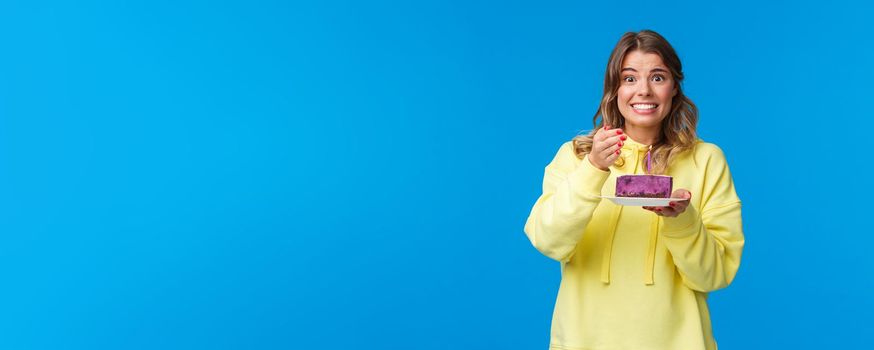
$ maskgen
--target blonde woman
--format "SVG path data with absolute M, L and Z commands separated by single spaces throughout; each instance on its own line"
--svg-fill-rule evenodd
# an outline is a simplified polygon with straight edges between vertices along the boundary
M 697 108 L 683 93 L 681 83 L 684 77 L 680 60 L 671 45 L 659 33 L 646 30 L 623 35 L 611 54 L 607 67 L 601 104 L 593 119 L 594 130 L 563 144 L 545 170 L 542 194 L 533 206 L 524 228 L 526 235 L 537 250 L 560 263 L 562 276 L 552 320 L 550 349 L 563 350 L 601 349 L 716 349 L 707 302 L 708 292 L 729 286 L 739 268 L 744 239 L 741 220 L 741 207 L 724 154 L 716 145 L 699 140 L 696 136 Z M 675 190 L 671 198 L 683 198 L 663 207 L 620 206 L 599 197 L 614 195 L 616 176 L 647 173 L 644 160 L 649 155 L 651 164 L 650 173 L 672 176 Z

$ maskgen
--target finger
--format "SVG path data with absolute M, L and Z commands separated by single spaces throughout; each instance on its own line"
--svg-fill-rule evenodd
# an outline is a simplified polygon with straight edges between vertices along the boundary
M 691 199 L 691 194 L 688 190 L 684 189 L 678 189 L 673 191 L 670 198 L 682 198 L 687 200 L 675 200 L 670 202 L 669 205 L 674 208 L 685 208 L 691 202 L 687 199 Z
M 683 199 L 685 200 L 677 200 L 671 201 L 669 202 L 669 206 L 676 208 L 688 206 L 690 202 L 691 201 Z M 684 198 L 685 196 L 676 192 L 674 192 L 671 196 L 671 198 Z
M 653 212 L 657 214 L 661 214 L 662 213 L 662 209 L 660 209 L 664 207 L 647 206 L 644 206 L 643 209 Z
M 598 142 L 593 144 L 593 148 L 602 148 L 606 149 L 617 144 L 620 148 L 624 144 L 627 137 L 623 134 L 615 134 L 613 135 L 607 136 L 602 140 Z
M 608 136 L 610 128 L 610 126 L 609 125 L 605 125 L 597 130 L 595 134 L 593 136 L 593 140 L 596 141 L 601 141 Z
M 621 129 L 601 129 L 603 130 L 599 130 L 599 135 L 600 133 L 598 140 L 603 141 L 615 136 L 618 136 L 625 135 L 624 131 Z
M 620 150 L 618 150 L 616 151 L 611 153 L 607 156 L 606 160 L 609 164 L 613 164 L 620 155 Z
M 612 156 L 618 156 L 620 152 L 620 147 L 618 143 L 606 147 L 603 151 L 602 149 L 601 153 L 600 153 L 603 158 L 608 158 Z
M 682 213 L 686 208 L 688 204 L 688 201 L 685 201 L 681 202 L 670 202 L 668 207 L 672 208 L 680 213 Z
M 606 126 L 597 131 L 593 140 L 599 142 L 603 142 L 609 137 L 615 135 L 620 135 L 616 133 L 616 130 L 620 130 L 618 129 L 611 129 Z
M 611 153 L 610 154 L 611 150 L 607 149 L 609 150 L 602 151 L 602 153 L 596 156 L 597 160 L 598 158 L 602 164 L 608 164 L 612 166 L 615 162 L 618 156 L 620 155 L 615 152 Z
M 658 207 L 657 209 L 656 207 L 656 212 L 664 216 L 670 216 L 668 217 L 676 216 L 677 212 L 673 209 L 669 207 Z
M 669 203 L 669 207 L 672 209 L 675 214 L 675 216 L 677 216 L 685 212 L 687 208 L 690 204 L 690 201 L 686 200 L 682 200 L 684 201 L 673 201 Z
M 673 190 L 671 197 L 674 198 L 680 198 L 691 199 L 691 192 L 685 189 L 678 189 L 674 191 Z
M 606 135 L 602 142 L 609 144 L 622 143 L 624 144 L 627 137 L 625 134 L 618 134 L 608 133 L 610 134 Z

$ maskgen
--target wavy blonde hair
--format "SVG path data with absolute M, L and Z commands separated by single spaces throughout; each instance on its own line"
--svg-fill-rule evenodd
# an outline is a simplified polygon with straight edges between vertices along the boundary
M 680 59 L 668 41 L 658 33 L 650 30 L 643 30 L 637 33 L 628 32 L 623 35 L 611 53 L 607 66 L 604 83 L 604 91 L 599 108 L 593 118 L 593 130 L 584 135 L 579 135 L 573 138 L 576 156 L 581 159 L 592 150 L 594 133 L 606 123 L 613 128 L 623 128 L 626 120 L 621 114 L 618 107 L 617 96 L 621 80 L 621 64 L 627 54 L 635 50 L 658 54 L 671 72 L 677 92 L 672 101 L 672 107 L 667 117 L 663 120 L 659 140 L 653 147 L 651 155 L 652 163 L 652 174 L 665 174 L 671 161 L 683 152 L 692 149 L 697 141 L 696 130 L 698 118 L 698 110 L 694 103 L 684 95 L 680 84 L 684 77 Z M 624 166 L 624 159 L 620 157 L 615 163 L 620 166 Z

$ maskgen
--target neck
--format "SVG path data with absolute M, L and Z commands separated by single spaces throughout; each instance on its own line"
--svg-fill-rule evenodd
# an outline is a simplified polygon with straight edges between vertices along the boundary
M 623 127 L 623 132 L 636 142 L 646 145 L 652 145 L 656 144 L 659 140 L 660 134 L 660 127 L 652 128 L 647 128 L 637 127 L 627 124 Z

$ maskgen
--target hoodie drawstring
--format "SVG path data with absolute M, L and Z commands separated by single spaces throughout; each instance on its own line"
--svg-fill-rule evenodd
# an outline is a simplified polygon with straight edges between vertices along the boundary
M 650 237 L 649 247 L 648 247 L 644 273 L 644 282 L 646 285 L 650 285 L 654 284 L 654 267 L 656 251 L 656 246 L 658 234 L 658 230 L 661 218 L 657 215 L 654 215 L 653 219 L 651 220 Z
M 609 232 L 608 230 L 607 240 L 605 244 L 602 260 L 601 281 L 606 284 L 610 284 L 610 269 L 612 252 L 613 242 L 618 221 L 620 215 L 623 207 L 619 205 L 615 205 L 612 214 L 610 222 L 611 224 Z

